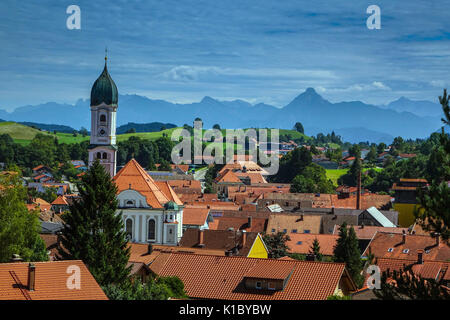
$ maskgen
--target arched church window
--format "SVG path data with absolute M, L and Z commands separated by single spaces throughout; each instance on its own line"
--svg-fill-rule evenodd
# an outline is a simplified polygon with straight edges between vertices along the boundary
M 103 113 L 100 117 L 100 122 L 106 122 L 106 117 Z
M 104 152 L 103 155 L 103 159 L 107 159 L 107 153 Z
M 101 153 L 99 152 L 97 152 L 97 157 L 96 155 L 97 159 L 101 159 Z
M 126 221 L 126 233 L 127 237 L 129 240 L 132 239 L 132 235 L 133 221 L 131 218 L 128 218 Z
M 148 240 L 155 240 L 155 221 L 154 219 L 150 219 L 148 222 Z

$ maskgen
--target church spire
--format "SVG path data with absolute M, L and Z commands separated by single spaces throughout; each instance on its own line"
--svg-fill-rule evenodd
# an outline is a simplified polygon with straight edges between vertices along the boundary
M 105 68 L 107 68 L 107 47 L 105 47 L 105 59 L 104 57 L 105 61 Z

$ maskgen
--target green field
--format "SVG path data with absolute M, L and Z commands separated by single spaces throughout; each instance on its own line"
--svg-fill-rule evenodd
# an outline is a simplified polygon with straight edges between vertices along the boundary
M 345 169 L 326 169 L 326 174 L 328 179 L 332 180 L 333 184 L 338 185 L 337 182 L 338 178 L 347 173 L 349 169 L 347 168 Z M 379 172 L 383 170 L 384 169 L 376 167 L 372 169 L 376 170 L 375 171 Z M 363 172 L 364 172 L 373 168 L 363 168 Z
M 338 178 L 347 173 L 348 169 L 326 169 L 326 174 L 328 179 L 329 179 L 334 183 L 332 184 L 337 185 L 337 182 Z

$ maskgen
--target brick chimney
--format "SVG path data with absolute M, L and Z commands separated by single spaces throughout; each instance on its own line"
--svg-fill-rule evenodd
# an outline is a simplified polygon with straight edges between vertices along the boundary
M 440 242 L 440 233 L 435 232 L 434 234 L 435 238 L 436 241 L 435 246 L 439 246 Z
M 203 247 L 205 246 L 204 241 L 204 230 L 202 229 L 201 228 L 198 232 L 198 245 L 199 247 Z
M 358 174 L 357 190 L 356 209 L 359 210 L 361 209 L 361 169 Z
M 28 270 L 28 290 L 30 291 L 34 291 L 35 289 L 35 266 L 33 263 L 29 263 Z
M 418 256 L 417 261 L 418 264 L 423 264 L 423 256 L 424 250 L 418 250 L 417 252 Z
M 147 254 L 152 254 L 153 250 L 153 246 L 152 243 L 149 243 L 148 245 Z
M 242 247 L 244 247 L 246 243 L 247 233 L 244 229 L 242 232 Z
M 406 232 L 404 229 L 402 232 L 402 242 L 400 243 L 405 244 L 406 242 Z

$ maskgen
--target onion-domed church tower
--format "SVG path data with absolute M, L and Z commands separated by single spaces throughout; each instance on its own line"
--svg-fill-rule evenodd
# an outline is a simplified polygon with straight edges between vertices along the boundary
M 107 69 L 107 56 L 105 56 L 105 63 L 104 70 L 94 84 L 91 90 L 91 99 L 90 103 L 91 113 L 91 130 L 89 150 L 89 167 L 97 158 L 108 173 L 114 178 L 116 171 L 116 154 L 117 150 L 116 141 L 116 114 L 118 103 L 118 90 Z

